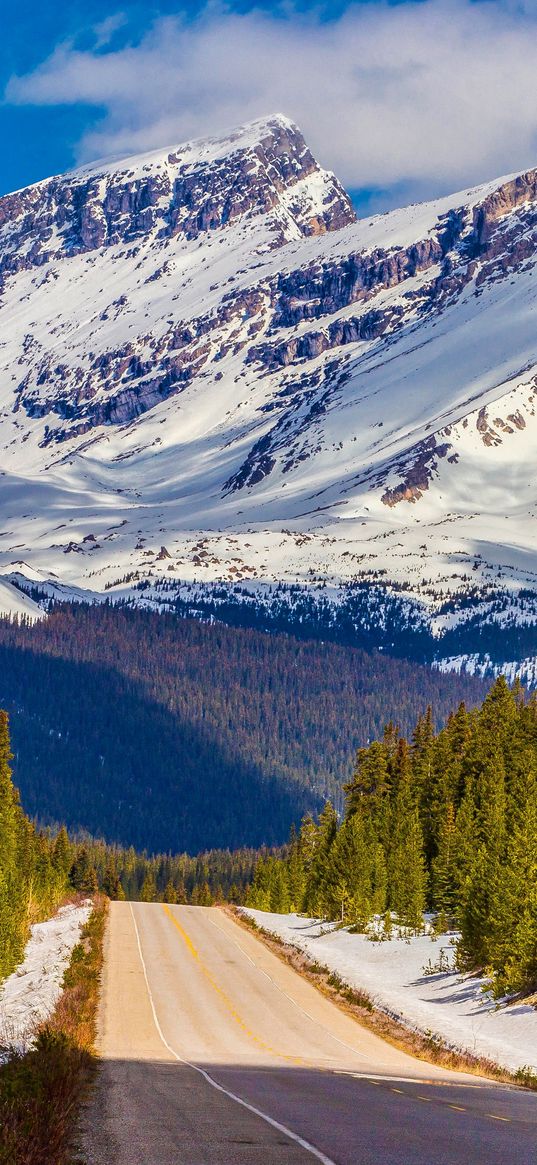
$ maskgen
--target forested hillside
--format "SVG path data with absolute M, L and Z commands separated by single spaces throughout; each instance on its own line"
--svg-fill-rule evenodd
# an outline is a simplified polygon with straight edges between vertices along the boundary
M 337 801 L 357 748 L 379 735 L 391 716 L 406 733 L 430 702 L 439 724 L 462 698 L 475 705 L 485 690 L 479 681 L 439 673 L 357 649 L 205 623 L 176 616 L 104 606 L 73 606 L 58 607 L 43 621 L 32 626 L 0 624 L 0 701 L 11 713 L 16 775 L 26 810 L 46 822 L 56 822 L 150 852 L 194 852 L 214 848 L 280 844 L 305 812 L 319 808 L 329 796 Z
M 381 739 L 358 751 L 356 768 L 347 788 L 346 816 L 340 827 L 331 804 L 326 805 L 317 823 L 306 817 L 299 835 L 292 838 L 289 856 L 281 861 L 271 856 L 260 859 L 249 904 L 278 911 L 303 910 L 310 914 L 344 920 L 365 932 L 373 915 L 385 915 L 385 930 L 390 930 L 394 920 L 414 930 L 421 928 L 426 907 L 436 912 L 439 931 L 446 930 L 449 920 L 460 928 L 459 963 L 464 969 L 490 968 L 497 992 L 537 990 L 537 695 L 526 700 L 520 687 L 512 691 L 503 677 L 498 680 L 479 709 L 470 711 L 462 704 L 437 735 L 429 713 L 419 718 L 410 741 L 389 725 Z
M 17 792 L 12 781 L 10 763 L 12 759 L 7 714 L 0 710 L 0 980 L 10 973 L 21 959 L 31 924 L 52 914 L 67 890 L 70 861 L 70 854 L 65 846 L 66 836 L 62 831 L 54 841 L 37 831 L 22 811 Z

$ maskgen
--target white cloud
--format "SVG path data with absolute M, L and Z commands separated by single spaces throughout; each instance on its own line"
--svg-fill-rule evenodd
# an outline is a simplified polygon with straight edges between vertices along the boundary
M 349 186 L 391 186 L 403 182 L 410 191 L 448 190 L 537 163 L 537 113 L 535 73 L 537 22 L 532 1 L 523 7 L 499 0 L 473 4 L 465 0 L 425 0 L 421 3 L 353 5 L 341 18 L 327 25 L 303 16 L 281 21 L 259 12 L 237 15 L 212 6 L 192 25 L 178 17 L 158 20 L 138 45 L 104 53 L 76 50 L 71 43 L 62 45 L 31 74 L 10 79 L 5 99 L 20 104 L 88 103 L 106 111 L 80 143 L 79 160 L 179 143 L 190 137 L 215 132 L 268 113 L 282 111 L 298 121 L 316 155 Z
M 93 29 L 95 40 L 94 48 L 98 50 L 110 44 L 114 34 L 122 28 L 129 22 L 126 13 L 119 12 L 111 15 L 102 21 L 96 24 Z

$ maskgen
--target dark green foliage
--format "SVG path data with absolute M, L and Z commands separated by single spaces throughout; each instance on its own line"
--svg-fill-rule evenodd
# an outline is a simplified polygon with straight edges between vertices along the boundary
M 476 703 L 485 691 L 479 681 L 442 674 L 353 648 L 204 623 L 197 620 L 105 606 L 63 606 L 32 627 L 0 623 L 0 698 L 11 713 L 16 775 L 26 810 L 46 823 L 65 822 L 70 831 L 83 829 L 94 835 L 155 852 L 281 843 L 306 811 L 317 811 L 329 796 L 338 809 L 342 808 L 341 784 L 348 779 L 348 761 L 358 747 L 379 735 L 388 714 L 408 733 L 430 700 L 441 722 L 460 697 Z
M 69 879 L 71 886 L 76 890 L 87 895 L 93 895 L 97 890 L 97 877 L 95 869 L 91 861 L 87 848 L 83 845 L 78 851 L 70 870 Z
M 140 580 L 136 588 L 142 593 L 147 590 L 184 617 L 191 617 L 194 612 L 206 619 L 220 621 L 234 627 L 249 627 L 361 648 L 369 652 L 378 650 L 419 663 L 433 662 L 438 659 L 478 653 L 481 666 L 488 668 L 487 679 L 494 678 L 493 664 L 502 665 L 506 660 L 523 659 L 537 654 L 537 591 L 526 589 L 515 595 L 490 583 L 480 585 L 467 573 L 464 592 L 446 599 L 431 580 L 425 580 L 429 597 L 437 603 L 437 616 L 455 616 L 440 633 L 425 625 L 422 604 L 412 597 L 410 584 L 386 582 L 384 570 L 366 570 L 341 587 L 339 598 L 334 602 L 326 585 L 313 589 L 305 585 L 280 583 L 261 591 L 252 591 L 248 584 L 192 584 L 188 594 L 184 583 L 178 598 L 176 580 Z M 35 599 L 46 597 L 36 591 Z
M 209 905 L 216 901 L 233 901 L 242 904 L 247 889 L 253 878 L 260 851 L 251 849 L 206 851 L 193 857 L 186 854 L 151 856 L 102 841 L 85 837 L 73 846 L 74 852 L 71 880 L 77 882 L 90 876 L 110 898 L 148 901 L 161 900 L 171 903 Z M 274 858 L 280 857 L 283 850 L 274 851 Z M 263 851 L 263 856 L 267 856 L 269 851 Z
M 0 980 L 12 971 L 21 959 L 31 924 L 47 916 L 58 904 L 67 887 L 65 836 L 61 834 L 54 845 L 46 836 L 38 833 L 23 813 L 11 776 L 11 753 L 7 712 L 0 710 Z
M 502 677 L 493 686 L 480 709 L 469 713 L 462 704 L 438 735 L 434 732 L 430 713 L 419 720 L 410 745 L 389 725 L 383 739 L 358 752 L 354 777 L 347 787 L 347 816 L 337 829 L 329 806 L 316 824 L 308 817 L 284 860 L 260 859 L 247 901 L 264 909 L 285 910 L 291 897 L 294 908 L 352 924 L 355 929 L 365 929 L 372 915 L 385 913 L 385 931 L 392 927 L 392 912 L 405 927 L 421 929 L 426 906 L 437 913 L 437 929 L 445 930 L 450 920 L 460 928 L 459 961 L 462 968 L 487 970 L 497 993 L 537 990 L 537 697 L 525 700 L 519 686 L 513 692 Z M 300 893 L 290 894 L 290 885 L 300 887 Z

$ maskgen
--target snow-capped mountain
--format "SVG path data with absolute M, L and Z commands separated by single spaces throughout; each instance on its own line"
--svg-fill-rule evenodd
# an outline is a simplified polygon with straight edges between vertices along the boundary
M 1 571 L 7 580 L 0 604 L 9 608 L 9 586 L 169 601 L 190 583 L 224 582 L 260 595 L 264 584 L 300 583 L 337 605 L 354 588 L 367 595 L 367 619 L 382 626 L 384 604 L 396 598 L 413 623 L 444 639 L 455 626 L 471 628 L 466 641 L 439 652 L 459 658 L 486 652 L 482 627 L 537 627 L 536 447 L 537 435 L 537 170 L 510 176 L 441 200 L 358 221 L 343 187 L 315 161 L 295 125 L 279 115 L 238 129 L 227 138 L 195 142 L 136 158 L 91 165 L 0 199 L 0 262 L 2 325 L 0 336 Z M 501 662 L 536 654 L 519 641 L 514 656 L 506 645 Z

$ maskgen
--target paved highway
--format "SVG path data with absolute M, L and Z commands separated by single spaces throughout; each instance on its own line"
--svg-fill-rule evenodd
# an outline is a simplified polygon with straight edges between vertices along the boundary
M 145 904 L 112 903 L 108 930 L 100 1025 L 100 1051 L 104 1061 L 100 1079 L 85 1115 L 81 1150 L 88 1165 L 311 1165 L 315 1161 L 338 1165 L 537 1165 L 537 1095 L 426 1065 L 387 1044 L 339 1010 L 254 937 L 216 909 Z

